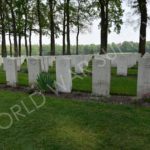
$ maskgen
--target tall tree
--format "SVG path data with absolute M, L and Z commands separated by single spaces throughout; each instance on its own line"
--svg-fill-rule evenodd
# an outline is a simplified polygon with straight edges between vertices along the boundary
M 146 32 L 147 28 L 148 16 L 148 12 L 147 8 L 148 0 L 129 0 L 129 4 L 130 4 L 133 9 L 134 7 L 134 14 L 139 14 L 140 16 L 140 29 L 139 44 L 139 53 L 141 53 L 141 55 L 144 55 L 146 50 Z
M 123 12 L 122 5 L 122 0 L 94 0 L 94 3 L 93 3 L 97 8 L 101 20 L 100 24 L 101 30 L 100 38 L 101 36 L 101 43 L 100 54 L 104 54 L 107 53 L 108 36 L 108 33 L 112 30 L 110 30 L 113 24 L 114 28 L 114 32 L 115 30 L 118 34 L 120 32 L 121 26 L 123 22 L 122 21 Z
M 12 45 L 11 34 L 11 30 L 9 28 L 9 39 L 10 51 L 10 56 L 12 57 L 13 54 L 12 49 Z
M 66 51 L 66 0 L 64 0 L 63 7 L 63 29 L 62 33 L 63 39 L 63 49 L 62 54 L 65 55 Z
M 16 17 L 16 27 L 17 25 L 16 29 L 17 27 L 18 42 L 18 55 L 21 56 L 22 50 L 22 38 L 24 35 L 23 36 L 24 30 L 23 32 L 24 28 L 24 23 L 23 14 L 24 16 L 23 8 L 25 3 L 23 2 L 25 1 L 16 1 L 16 7 L 15 11 Z
M 6 57 L 7 56 L 6 41 L 6 27 L 5 29 L 6 23 L 5 25 L 6 19 L 6 18 L 5 6 L 6 8 L 5 4 L 6 5 L 4 0 L 0 0 L 0 23 L 1 27 L 2 39 L 2 47 L 1 48 L 2 52 L 1 52 L 3 57 Z
M 100 0 L 99 3 L 100 1 L 101 14 L 100 12 L 101 20 L 101 48 L 100 53 L 102 54 L 107 53 L 107 49 L 108 37 L 108 23 L 109 25 L 108 19 L 108 15 L 109 11 L 108 13 L 109 9 L 108 7 L 109 1 L 107 0 Z
M 29 36 L 28 41 L 29 39 L 29 56 L 32 56 L 32 35 L 33 31 L 35 33 L 37 33 L 37 31 L 35 27 L 37 24 L 38 23 L 37 16 L 36 2 L 34 1 L 28 1 L 28 24 Z
M 139 9 L 141 16 L 140 30 L 140 34 L 139 47 L 139 54 L 140 52 L 143 56 L 145 54 L 146 40 L 146 36 L 147 22 L 147 1 L 145 0 L 138 0 Z
M 41 13 L 41 9 L 40 11 L 41 7 L 41 0 L 37 0 L 37 15 L 38 19 L 39 31 L 39 55 L 42 56 L 43 49 L 42 42 L 42 24 Z
M 37 15 L 37 19 L 39 30 L 38 28 L 39 38 L 39 55 L 42 56 L 43 54 L 43 35 L 46 35 L 48 32 L 48 27 L 47 29 L 48 25 L 47 24 L 48 20 L 46 3 L 43 2 L 45 1 L 40 0 L 36 0 L 36 5 Z
M 6 0 L 6 2 L 10 9 L 12 22 L 12 29 L 14 41 L 14 56 L 17 57 L 18 55 L 18 49 L 17 34 L 16 18 L 15 9 L 16 11 L 15 6 L 16 6 L 13 0 L 8 1 L 10 0 Z
M 24 8 L 23 6 L 24 10 L 24 14 L 25 18 L 24 23 L 24 36 L 25 42 L 26 56 L 30 55 L 29 54 L 28 45 L 27 35 L 28 23 L 28 13 L 29 11 L 28 6 L 29 8 L 28 4 L 28 0 L 24 0 Z
M 54 13 L 56 4 L 56 0 L 48 0 L 49 8 L 49 21 L 50 31 L 51 39 L 50 37 L 51 42 L 50 40 L 51 46 L 50 45 L 51 48 L 51 53 L 50 51 L 51 55 L 55 55 L 55 28 L 54 17 Z
M 90 25 L 92 25 L 92 22 L 94 18 L 94 12 L 95 12 L 93 8 L 91 6 L 90 0 L 77 0 L 75 8 L 76 9 L 75 18 L 73 16 L 70 18 L 74 18 L 72 19 L 72 23 L 73 21 L 76 28 L 76 54 L 79 54 L 79 38 L 80 32 L 84 32 L 89 29 Z
M 70 55 L 71 54 L 70 47 L 70 0 L 67 0 L 66 6 L 66 10 L 67 24 L 67 54 Z
M 7 5 L 5 5 L 6 7 L 5 11 L 7 12 L 6 15 L 6 24 L 8 25 L 4 26 L 7 28 L 6 32 L 8 32 L 9 42 L 9 53 L 12 58 L 13 54 L 13 48 L 11 36 L 12 36 L 12 22 L 11 24 L 12 20 L 10 14 L 10 10 L 9 10 Z

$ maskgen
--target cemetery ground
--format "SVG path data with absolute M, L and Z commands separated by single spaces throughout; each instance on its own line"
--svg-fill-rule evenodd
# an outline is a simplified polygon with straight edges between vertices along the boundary
M 6 84 L 5 73 L 2 66 L 0 69 L 0 82 L 1 86 L 0 93 L 0 99 L 1 103 L 0 108 L 1 112 L 5 112 L 12 116 L 12 126 L 6 130 L 0 130 L 0 149 L 13 149 L 17 150 L 24 149 L 53 149 L 70 150 L 85 149 L 89 150 L 104 149 L 120 149 L 124 148 L 129 149 L 150 149 L 150 145 L 149 141 L 150 137 L 150 112 L 149 108 L 137 105 L 122 104 L 124 105 L 117 104 L 113 104 L 90 100 L 90 96 L 88 99 L 88 93 L 90 94 L 92 90 L 92 85 L 91 64 L 84 75 L 79 75 L 73 79 L 73 92 L 79 92 L 87 94 L 88 101 L 82 99 L 81 96 L 77 101 L 77 98 L 73 96 L 68 98 L 64 97 L 58 97 L 54 95 L 46 95 L 46 103 L 41 108 L 37 109 L 30 99 L 30 94 L 17 88 L 1 88 Z M 116 68 L 112 68 L 111 89 L 111 95 L 118 96 L 116 95 L 132 96 L 136 96 L 137 78 L 137 65 L 128 70 L 128 76 L 126 77 L 116 76 Z M 28 81 L 27 66 L 24 62 L 19 73 L 19 80 L 18 87 L 28 87 Z M 23 114 L 16 119 L 16 118 L 10 108 L 17 105 L 21 108 L 20 113 Z M 9 123 L 9 118 L 4 117 L 0 117 L 1 126 Z M 51 77 L 55 80 L 55 70 L 53 66 L 50 70 Z M 41 96 L 35 96 L 34 98 L 37 104 L 41 104 Z M 30 111 L 34 110 L 30 115 L 24 107 L 26 106 Z M 23 101 L 25 105 L 22 105 L 21 101 Z M 144 102 L 150 101 L 148 99 Z
M 0 149 L 6 149 L 4 150 L 13 149 L 17 150 L 28 149 L 37 149 L 45 149 L 43 150 L 49 149 L 54 150 L 58 149 L 65 150 L 69 149 L 76 150 L 82 150 L 111 149 L 150 149 L 150 145 L 149 141 L 150 137 L 150 112 L 149 108 L 138 106 L 110 104 L 94 102 L 77 101 L 75 100 L 52 97 L 46 97 L 46 103 L 40 108 L 30 114 L 28 114 L 23 106 L 19 101 L 23 100 L 25 105 L 27 106 L 30 111 L 35 109 L 35 107 L 29 98 L 28 94 L 21 92 L 15 92 L 8 90 L 0 90 L 1 103 L 0 107 L 0 111 L 9 113 L 12 116 L 13 122 L 12 126 L 6 130 L 0 130 Z M 18 116 L 18 120 L 14 117 L 9 108 L 15 105 L 20 105 L 21 109 L 20 113 L 25 116 Z M 5 118 L 1 117 L 0 121 L 2 125 L 8 124 L 9 120 Z M 37 105 L 41 103 L 40 97 L 35 97 Z

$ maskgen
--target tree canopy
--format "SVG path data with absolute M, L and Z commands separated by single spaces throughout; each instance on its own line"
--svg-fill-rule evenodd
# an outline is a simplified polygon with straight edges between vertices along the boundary
M 2 38 L 1 43 L 1 52 L 3 57 L 6 57 L 8 55 L 21 56 L 22 52 L 22 40 L 24 40 L 25 46 L 25 51 L 27 56 L 32 55 L 33 46 L 32 45 L 32 39 L 34 34 L 39 34 L 39 48 L 38 55 L 44 55 L 43 42 L 43 36 L 49 36 L 50 40 L 49 53 L 47 54 L 56 55 L 56 45 L 55 41 L 58 37 L 62 36 L 62 54 L 71 54 L 71 43 L 70 36 L 72 32 L 76 34 L 76 54 L 79 54 L 79 47 L 80 33 L 89 31 L 92 24 L 94 20 L 99 19 L 100 21 L 99 25 L 100 29 L 100 33 L 97 33 L 101 40 L 100 44 L 99 53 L 107 53 L 108 49 L 108 34 L 112 31 L 118 33 L 120 32 L 123 23 L 122 19 L 124 12 L 122 5 L 123 0 L 0 0 L 0 34 Z M 128 0 L 132 6 L 131 8 L 136 10 L 136 11 L 141 17 L 141 22 L 139 46 L 139 52 L 143 54 L 145 53 L 146 41 L 147 17 L 148 19 L 147 10 L 147 0 Z M 6 36 L 9 37 L 9 50 L 6 42 Z

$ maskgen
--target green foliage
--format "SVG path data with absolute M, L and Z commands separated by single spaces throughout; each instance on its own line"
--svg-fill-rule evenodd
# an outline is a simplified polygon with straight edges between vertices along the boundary
M 54 83 L 52 79 L 51 78 L 50 73 L 43 72 L 41 73 L 40 74 L 37 79 L 37 86 L 39 89 L 40 90 L 43 92 L 47 92 L 51 91 L 50 87 L 53 87 L 53 83 Z
M 108 44 L 108 51 L 109 53 L 118 52 L 138 52 L 138 43 L 134 42 L 123 41 L 125 42 L 121 43 L 117 43 L 119 44 L 114 43 Z M 99 53 L 100 45 L 92 44 L 88 44 L 90 45 L 79 45 L 79 54 L 90 54 Z M 49 54 L 50 50 L 49 52 L 50 46 L 48 45 L 43 45 L 43 54 L 45 55 L 49 55 L 50 53 Z M 61 55 L 62 53 L 62 46 L 60 45 L 56 45 L 56 55 Z M 32 47 L 33 51 L 33 55 L 38 55 L 38 49 L 39 49 L 38 45 L 33 45 Z M 75 45 L 71 45 L 71 52 L 72 54 L 76 54 L 76 47 Z M 146 51 L 149 52 L 150 52 L 150 41 L 148 41 L 146 45 Z M 25 54 L 25 48 L 26 47 L 22 46 L 22 54 L 26 55 Z
M 108 51 L 109 53 L 118 52 L 138 52 L 138 43 L 134 42 L 123 41 L 125 42 L 121 43 L 117 43 L 119 44 L 114 43 L 108 44 Z M 88 44 L 90 45 L 79 45 L 79 54 L 90 54 L 99 53 L 100 45 L 92 44 Z M 43 55 L 50 55 L 50 46 L 48 45 L 43 45 Z M 38 55 L 39 53 L 39 46 L 37 45 L 33 45 L 32 48 L 32 54 L 34 55 Z M 61 55 L 62 53 L 62 45 L 56 45 L 56 55 Z M 72 54 L 76 54 L 76 47 L 75 45 L 71 45 L 71 52 Z M 147 41 L 146 47 L 146 51 L 149 52 L 150 52 L 150 41 Z M 25 47 L 26 46 L 22 45 L 22 55 L 25 55 L 26 51 L 25 52 Z M 8 49 L 11 47 L 7 46 L 7 50 Z M 0 53 L 1 51 L 1 45 L 0 47 Z
M 93 8 L 94 6 L 97 10 L 97 14 L 96 15 L 98 19 L 100 15 L 101 16 L 103 7 L 104 7 L 105 16 L 104 14 L 103 18 L 104 16 L 106 17 L 105 20 L 108 24 L 109 29 L 108 27 L 109 33 L 114 27 L 114 31 L 117 33 L 119 33 L 121 29 L 121 25 L 123 24 L 123 20 L 122 19 L 124 11 L 122 7 L 122 1 L 120 0 L 102 0 L 104 1 L 100 0 L 92 0 L 93 2 Z M 100 18 L 102 22 L 102 16 L 101 18 L 100 16 Z M 108 15 L 108 19 L 106 16 Z M 101 27 L 101 22 L 100 24 Z
M 114 27 L 114 31 L 117 33 L 120 33 L 121 27 L 122 23 L 123 25 L 123 21 L 122 19 L 124 11 L 122 7 L 122 1 L 120 0 L 110 0 L 109 3 L 109 11 L 108 9 L 109 17 L 109 26 L 110 28 Z M 109 31 L 111 31 L 110 29 Z

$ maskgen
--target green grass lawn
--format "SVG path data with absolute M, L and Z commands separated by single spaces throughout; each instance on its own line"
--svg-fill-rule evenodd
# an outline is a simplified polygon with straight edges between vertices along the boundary
M 121 77 L 116 75 L 116 68 L 112 68 L 111 88 L 111 94 L 114 95 L 121 95 L 136 96 L 137 86 L 137 69 L 138 68 L 134 67 L 128 70 L 128 77 Z M 79 75 L 74 78 L 73 81 L 73 91 L 90 92 L 92 91 L 92 77 L 87 72 L 86 76 Z M 27 68 L 25 64 L 24 64 L 21 69 L 21 72 L 18 73 L 18 78 L 19 82 L 18 84 L 22 86 L 28 86 L 28 81 Z M 6 83 L 5 74 L 1 66 L 0 71 L 0 83 Z M 54 67 L 52 68 L 50 68 L 50 73 L 53 79 L 55 80 L 55 71 Z M 87 69 L 90 71 L 91 71 L 91 66 Z M 73 76 L 75 76 L 74 74 Z
M 30 110 L 34 110 L 35 108 L 28 95 L 23 93 L 0 90 L 0 114 L 5 112 L 10 114 L 13 118 L 13 123 L 12 127 L 6 130 L 0 130 L 0 149 L 5 150 L 63 150 L 100 150 L 98 149 L 108 150 L 125 149 L 146 150 L 150 149 L 150 109 L 148 108 L 131 106 L 106 104 L 94 102 L 89 102 L 75 101 L 57 98 L 50 97 L 46 97 L 46 102 L 44 106 L 30 114 L 27 113 L 21 103 L 22 100 L 26 106 Z M 25 117 L 19 116 L 19 121 L 17 121 L 11 112 L 9 108 L 17 104 L 17 105 L 21 106 L 21 114 L 25 115 Z M 1 116 L 0 119 L 0 125 L 5 125 L 9 122 L 8 118 Z M 34 97 L 37 104 L 41 103 L 41 97 Z

